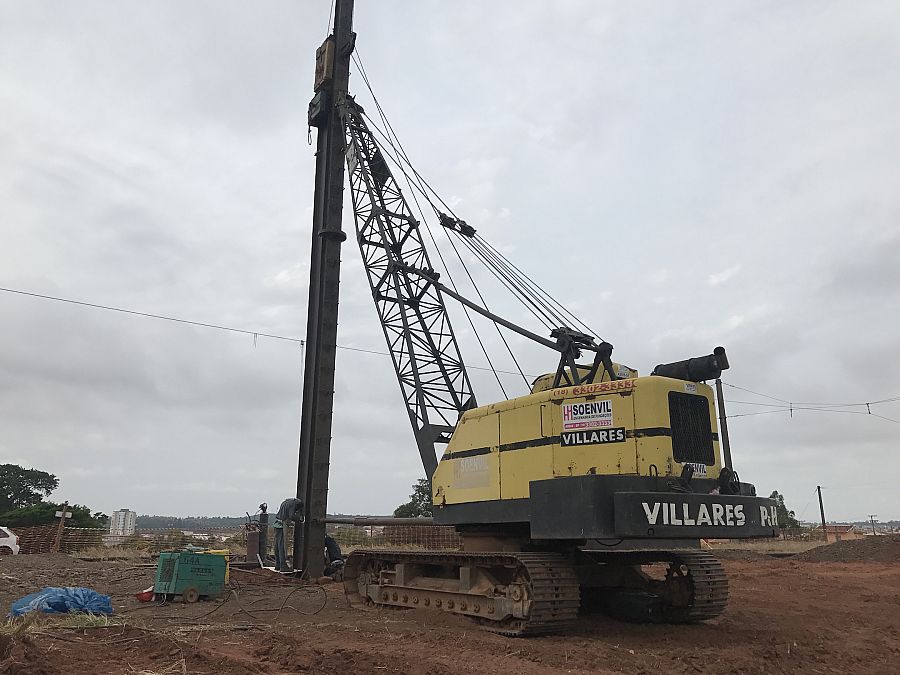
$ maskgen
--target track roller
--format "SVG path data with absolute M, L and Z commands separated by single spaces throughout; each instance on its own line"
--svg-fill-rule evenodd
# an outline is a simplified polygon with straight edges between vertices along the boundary
M 460 553 L 358 550 L 348 557 L 344 570 L 344 587 L 350 604 L 432 609 L 470 617 L 487 630 L 511 636 L 537 635 L 563 631 L 575 622 L 580 604 L 579 584 L 569 558 L 557 553 Z

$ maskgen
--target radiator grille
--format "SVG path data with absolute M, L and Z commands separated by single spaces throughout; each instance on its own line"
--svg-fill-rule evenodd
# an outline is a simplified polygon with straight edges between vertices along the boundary
M 174 556 L 164 560 L 161 568 L 159 581 L 162 583 L 166 583 L 171 582 L 174 576 L 176 560 Z
M 699 463 L 707 465 L 714 465 L 714 457 L 708 400 L 703 396 L 672 391 L 668 395 L 674 461 L 681 463 Z

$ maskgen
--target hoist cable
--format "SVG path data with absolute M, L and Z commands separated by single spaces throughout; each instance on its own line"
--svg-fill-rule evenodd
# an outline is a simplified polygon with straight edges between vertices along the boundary
M 547 319 L 551 330 L 567 323 L 555 310 L 555 309 L 525 285 L 515 272 L 497 261 L 491 253 L 483 250 L 477 240 L 471 240 L 470 246 L 484 261 L 485 265 L 501 274 L 513 284 L 520 295 L 534 306 L 539 308 L 542 313 Z
M 416 195 L 412 182 L 402 164 L 394 155 L 395 153 L 399 158 L 400 153 L 389 135 L 382 133 L 394 154 L 389 151 L 373 137 L 376 144 L 398 167 L 403 175 L 409 187 L 425 228 L 434 246 L 452 288 L 458 293 L 458 288 L 434 236 L 430 226 Z M 463 310 L 468 322 L 485 357 L 504 398 L 509 398 L 501 379 L 486 347 L 471 316 L 469 308 L 463 305 Z M 355 54 L 352 58 L 359 68 L 364 82 L 377 107 L 380 116 L 386 128 L 389 128 L 389 123 L 376 97 L 359 58 Z M 376 130 L 377 126 L 370 116 L 364 115 Z M 521 375 L 522 371 L 517 361 L 516 366 Z
M 466 236 L 462 240 L 478 261 L 486 267 L 517 300 L 521 303 L 549 330 L 570 323 L 566 316 L 571 318 L 575 327 L 588 333 L 593 333 L 588 327 L 489 244 L 482 239 L 468 241 Z M 383 132 L 370 116 L 366 116 L 393 152 L 385 150 L 387 155 L 400 169 L 412 192 L 417 207 L 454 289 L 459 292 L 415 192 L 419 191 L 440 219 L 441 213 L 429 195 L 429 190 L 455 219 L 453 210 L 415 168 L 375 94 L 360 56 L 358 52 L 353 55 L 353 59 L 372 98 L 384 127 Z M 451 246 L 483 306 L 487 309 L 487 303 L 450 233 L 443 228 Z M 517 359 L 499 325 L 494 322 L 498 334 L 525 382 L 528 386 L 528 381 Z M 467 311 L 466 315 L 480 343 L 480 338 Z M 505 396 L 506 394 L 498 377 L 498 383 Z M 482 350 L 490 361 L 482 343 Z M 410 169 L 408 173 L 404 164 Z
M 557 306 L 559 310 L 569 317 L 581 327 L 586 332 L 602 340 L 597 333 L 573 313 L 564 305 L 551 296 L 542 286 L 533 280 L 513 262 L 507 258 L 488 241 L 476 233 L 475 237 L 478 241 L 499 257 L 503 262 L 517 272 L 525 282 L 535 289 L 538 293 L 542 295 Z
M 444 259 L 441 249 L 437 245 L 435 238 L 422 209 L 408 176 L 402 166 L 398 163 L 399 167 L 405 178 L 410 189 L 426 230 L 434 246 L 451 286 L 454 290 L 458 292 L 457 286 L 449 267 Z M 471 316 L 469 307 L 463 306 L 463 311 L 479 345 L 486 359 L 504 398 L 509 398 L 488 351 Z M 382 153 L 396 163 L 396 159 L 383 145 L 373 138 Z M 371 125 L 375 125 L 374 120 L 367 116 Z M 396 152 L 396 148 L 391 144 L 391 148 Z
M 485 256 L 490 259 L 493 263 L 505 268 L 511 275 L 515 276 L 519 284 L 525 288 L 551 312 L 561 324 L 573 323 L 573 327 L 593 335 L 597 335 L 587 325 L 547 292 L 485 239 L 476 234 L 474 238 L 478 245 L 485 250 Z
M 553 324 L 552 318 L 547 315 L 538 304 L 531 302 L 527 296 L 522 296 L 520 291 L 516 286 L 514 281 L 508 279 L 503 273 L 492 266 L 486 265 L 488 270 L 519 302 L 523 304 L 530 313 L 549 331 L 556 327 Z M 473 250 L 472 245 L 465 237 L 462 237 L 464 244 L 477 256 L 477 251 Z
M 478 296 L 484 308 L 489 311 L 488 304 L 474 280 L 471 274 L 454 242 L 448 236 L 448 240 Z M 527 387 L 529 386 L 529 382 L 509 344 L 498 323 L 493 322 L 499 336 L 502 341 Z
M 449 277 L 450 273 L 427 219 L 415 194 L 413 183 L 402 165 L 403 159 L 419 183 L 418 189 L 431 206 L 435 213 L 439 213 L 422 185 L 424 180 L 412 165 L 407 154 L 375 95 L 360 57 L 356 56 L 355 60 L 368 90 L 376 104 L 377 109 L 385 127 L 384 136 L 396 155 L 391 157 L 397 164 L 406 179 L 430 237 Z M 528 379 L 522 369 L 520 364 L 499 325 L 494 321 L 494 326 L 500 338 L 526 385 L 530 386 Z M 489 309 L 486 300 L 474 280 L 464 260 L 457 249 L 453 241 L 448 237 L 449 241 L 474 289 L 485 309 Z M 471 325 L 477 336 L 477 332 L 469 314 L 469 310 L 464 306 L 465 311 Z M 498 376 L 497 380 L 504 397 L 509 398 Z M 458 292 L 455 282 L 452 287 Z
M 455 219 L 456 215 L 453 210 L 415 168 L 412 164 L 410 159 L 386 115 L 372 88 L 371 84 L 361 60 L 361 56 L 354 54 L 354 60 L 360 69 L 360 73 L 385 125 L 385 137 L 391 145 L 397 152 L 397 157 L 405 162 L 413 175 L 419 183 L 418 188 L 423 196 L 439 216 L 439 211 L 427 193 L 426 189 L 432 193 Z M 479 237 L 482 243 L 489 247 L 503 262 L 516 269 L 521 278 L 517 280 L 511 280 L 513 284 L 530 285 L 575 321 L 578 328 L 588 333 L 596 335 L 589 327 L 567 310 L 564 306 L 543 290 L 524 273 L 507 259 L 489 243 Z M 475 254 L 484 265 L 490 267 L 489 263 L 482 256 Z M 556 317 L 556 322 L 564 324 L 569 322 Z M 387 135 L 392 135 L 396 142 L 390 139 Z
M 430 225 L 419 202 L 416 192 L 409 175 L 395 156 L 388 152 L 387 156 L 396 164 L 406 179 L 423 222 L 450 282 L 451 286 L 455 292 L 459 293 L 458 287 L 443 256 L 441 249 L 437 243 Z M 530 386 L 529 382 L 522 369 L 506 338 L 498 325 L 494 322 L 495 329 L 513 361 L 526 386 Z M 451 240 L 450 243 L 474 289 L 485 308 L 488 309 L 486 300 L 476 285 L 468 268 Z M 463 310 L 488 362 L 493 366 L 491 359 L 486 349 L 471 317 L 469 308 L 462 304 Z M 396 147 L 388 136 L 381 130 L 370 116 L 366 115 L 368 120 L 396 153 Z M 509 397 L 501 380 L 495 371 L 495 378 L 504 397 L 508 399 Z M 376 139 L 376 143 L 384 150 L 383 146 Z
M 429 232 L 430 237 L 443 263 L 443 257 L 438 246 L 427 220 L 419 205 L 418 199 L 415 195 L 415 191 L 407 173 L 400 161 L 401 153 L 412 172 L 417 178 L 420 183 L 418 189 L 423 196 L 429 203 L 437 216 L 439 216 L 439 211 L 429 197 L 427 193 L 421 185 L 422 179 L 412 166 L 397 136 L 376 99 L 376 105 L 378 108 L 380 116 L 384 122 L 386 131 L 384 132 L 379 131 L 395 151 L 397 157 L 391 156 L 391 159 L 397 163 L 406 179 L 409 184 L 423 220 Z M 447 236 L 447 239 L 450 244 L 481 303 L 483 307 L 489 311 L 489 306 L 480 289 L 476 283 L 470 271 L 453 240 L 446 231 L 446 228 L 442 228 Z M 526 387 L 531 387 L 527 377 L 524 373 L 519 362 L 499 324 L 492 322 L 498 335 L 525 383 Z M 502 384 L 498 377 L 498 383 L 503 394 L 507 399 L 508 397 Z M 375 96 L 366 77 L 364 77 L 368 88 L 375 100 Z M 468 309 L 463 305 L 468 318 L 469 314 Z M 458 292 L 457 285 L 453 284 L 454 290 Z M 470 317 L 469 321 L 475 331 L 475 329 Z M 444 263 L 447 270 L 449 276 L 449 267 Z M 393 134 L 393 140 L 389 137 Z M 399 146 L 400 152 L 396 151 Z M 368 114 L 366 117 L 371 120 Z M 393 144 L 396 140 L 396 146 Z
M 362 63 L 362 58 L 357 47 L 354 54 L 354 60 L 360 69 L 360 72 L 378 110 L 385 120 L 386 129 L 397 139 L 397 144 L 404 159 L 412 172 L 423 185 L 435 196 L 451 215 L 456 216 L 452 209 L 419 173 L 413 166 L 405 150 L 400 142 L 389 121 L 384 113 L 379 101 L 375 95 L 364 67 Z M 432 206 L 436 212 L 438 211 L 426 193 L 425 198 Z
M 479 244 L 489 249 L 490 253 L 481 250 L 471 243 L 471 239 L 457 232 L 475 256 L 529 312 L 537 318 L 545 328 L 551 329 L 570 322 L 559 314 L 563 313 L 571 319 L 575 327 L 599 338 L 599 335 L 558 301 L 545 291 L 519 268 L 480 236 L 476 235 Z M 386 133 L 376 126 L 371 116 L 365 115 L 373 124 L 373 129 L 387 142 L 397 149 Z M 412 185 L 433 208 L 436 214 L 440 212 L 420 185 Z M 404 162 L 418 181 L 425 181 L 410 164 L 407 156 Z M 401 166 L 401 170 L 408 179 L 410 175 Z M 400 167 L 398 157 L 390 157 Z M 540 314 L 535 312 L 533 308 L 537 308 Z M 438 246 L 431 235 L 436 248 Z M 500 261 L 491 260 L 495 258 Z
M 495 270 L 514 285 L 512 291 L 520 294 L 522 299 L 533 305 L 542 308 L 542 312 L 549 320 L 551 324 L 550 329 L 568 325 L 591 335 L 597 336 L 587 325 L 571 313 L 560 303 L 544 292 L 519 271 L 493 248 L 486 250 L 485 242 L 481 237 L 473 240 L 458 233 L 461 238 L 468 243 L 475 254 L 483 257 L 486 266 L 491 270 Z M 552 305 L 545 297 L 552 301 Z

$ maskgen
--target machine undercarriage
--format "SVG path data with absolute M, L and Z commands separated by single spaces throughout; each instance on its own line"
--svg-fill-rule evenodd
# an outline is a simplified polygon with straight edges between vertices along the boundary
M 570 627 L 580 612 L 603 611 L 622 619 L 647 622 L 690 623 L 713 619 L 723 612 L 728 602 L 728 581 L 721 563 L 709 552 L 688 549 L 599 551 L 573 546 L 541 549 L 541 542 L 532 542 L 528 550 L 513 552 L 460 551 L 455 553 L 375 550 L 359 550 L 351 554 L 344 569 L 344 587 L 351 605 L 432 609 L 470 617 L 487 630 L 511 636 L 524 636 L 560 632 Z

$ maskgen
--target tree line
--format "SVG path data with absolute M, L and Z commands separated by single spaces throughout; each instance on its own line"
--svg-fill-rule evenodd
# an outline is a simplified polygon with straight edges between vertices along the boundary
M 35 526 L 59 522 L 54 513 L 62 509 L 63 504 L 45 500 L 59 487 L 59 479 L 53 474 L 32 468 L 28 469 L 14 464 L 0 464 L 0 524 L 13 528 Z M 66 526 L 77 527 L 105 527 L 108 523 L 108 516 L 83 505 L 74 504 L 66 507 L 73 517 L 67 520 Z
M 242 517 L 212 516 L 200 516 L 180 517 L 153 515 L 138 515 L 136 521 L 136 528 L 141 529 L 152 529 L 157 530 L 161 529 L 194 530 L 219 529 L 236 529 L 242 526 L 247 520 L 246 516 Z M 274 514 L 271 519 L 274 521 Z

